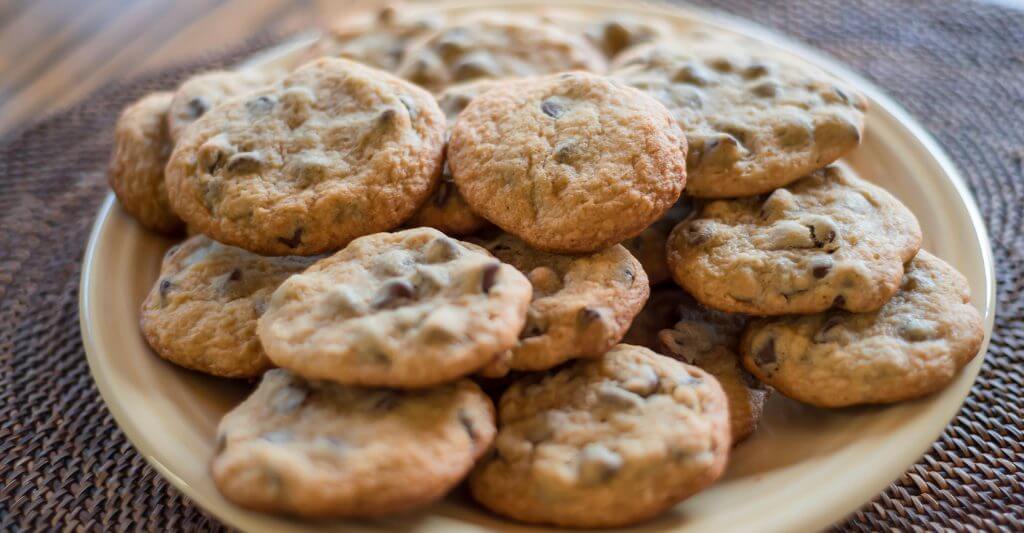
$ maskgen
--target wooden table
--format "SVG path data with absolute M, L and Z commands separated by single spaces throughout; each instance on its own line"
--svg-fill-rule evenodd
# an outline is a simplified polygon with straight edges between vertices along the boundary
M 102 85 L 239 43 L 260 30 L 285 32 L 321 26 L 343 13 L 377 2 L 346 0 L 0 0 L 0 136 L 22 123 L 72 104 Z

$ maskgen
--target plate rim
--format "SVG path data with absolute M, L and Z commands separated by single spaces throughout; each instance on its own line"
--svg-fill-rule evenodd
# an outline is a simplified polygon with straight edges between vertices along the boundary
M 981 246 L 981 263 L 985 278 L 983 318 L 985 336 L 977 358 L 961 372 L 970 373 L 970 382 L 959 401 L 944 412 L 945 425 L 932 432 L 928 444 L 912 455 L 907 451 L 888 456 L 886 472 L 896 472 L 885 480 L 874 479 L 875 483 L 863 483 L 852 499 L 860 501 L 855 509 L 821 509 L 811 517 L 805 516 L 798 524 L 781 519 L 765 529 L 786 529 L 794 527 L 820 529 L 855 513 L 911 468 L 936 441 L 956 418 L 974 386 L 987 353 L 993 329 L 996 309 L 996 279 L 991 240 L 976 201 L 961 173 L 937 140 L 899 103 L 873 82 L 828 54 L 781 32 L 767 27 L 757 22 L 721 11 L 684 4 L 678 5 L 645 1 L 632 6 L 623 6 L 607 0 L 570 0 L 558 7 L 611 10 L 617 12 L 645 12 L 648 16 L 659 12 L 668 16 L 710 23 L 736 33 L 767 42 L 855 83 L 870 99 L 873 107 L 884 111 L 898 127 L 904 130 L 906 139 L 918 144 L 954 188 L 971 222 L 971 228 Z M 117 202 L 114 194 L 108 191 L 92 223 L 83 257 L 78 289 L 79 328 L 90 373 L 108 410 L 135 450 L 165 479 L 194 503 L 212 515 L 234 527 L 244 528 L 252 524 L 249 511 L 231 506 L 214 508 L 208 505 L 203 495 L 178 476 L 158 458 L 144 432 L 134 424 L 102 370 L 91 319 L 90 279 L 94 276 L 94 257 L 105 227 Z M 551 6 L 542 0 L 500 0 L 485 5 L 475 0 L 450 0 L 433 4 L 438 9 L 466 9 L 476 7 L 496 9 L 532 6 Z M 303 34 L 258 52 L 241 63 L 250 64 L 254 59 L 271 58 L 295 49 L 298 41 L 311 41 L 311 32 Z

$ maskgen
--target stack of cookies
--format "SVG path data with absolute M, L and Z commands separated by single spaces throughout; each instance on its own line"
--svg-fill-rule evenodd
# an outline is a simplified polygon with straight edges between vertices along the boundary
M 961 274 L 920 247 L 921 233 L 914 215 L 891 194 L 831 164 L 860 144 L 866 99 L 825 73 L 742 41 L 704 35 L 670 35 L 658 22 L 617 18 L 597 21 L 561 11 L 532 15 L 487 12 L 446 20 L 391 6 L 370 19 L 347 19 L 289 65 L 198 74 L 173 92 L 149 94 L 125 110 L 117 124 L 109 181 L 124 209 L 151 231 L 192 236 L 170 249 L 141 313 L 141 330 L 157 355 L 184 367 L 220 377 L 259 380 L 256 389 L 221 421 L 210 472 L 225 497 L 248 508 L 308 517 L 372 517 L 424 507 L 466 480 L 473 499 L 496 514 L 531 523 L 584 527 L 626 526 L 654 516 L 715 482 L 725 469 L 731 446 L 754 432 L 769 390 L 822 408 L 887 403 L 919 397 L 944 387 L 977 352 L 984 333 Z

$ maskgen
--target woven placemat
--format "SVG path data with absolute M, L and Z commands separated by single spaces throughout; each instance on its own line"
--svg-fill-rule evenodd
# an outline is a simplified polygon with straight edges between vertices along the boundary
M 961 169 L 978 201 L 992 237 L 998 277 L 998 307 L 995 330 L 984 367 L 961 413 L 920 462 L 877 498 L 836 527 L 843 530 L 970 528 L 1024 530 L 1024 454 L 1022 448 L 1024 377 L 1024 19 L 1024 13 L 990 5 L 963 1 L 893 3 L 882 1 L 759 2 L 703 1 L 780 29 L 829 52 L 883 86 L 933 132 Z M 198 62 L 132 82 L 107 86 L 79 105 L 0 138 L 0 530 L 220 530 L 221 525 L 171 487 L 150 468 L 117 428 L 89 376 L 78 328 L 77 293 L 81 257 L 91 223 L 106 189 L 103 176 L 115 114 L 127 103 L 150 90 L 171 88 L 190 71 L 227 64 L 271 41 L 266 37 Z

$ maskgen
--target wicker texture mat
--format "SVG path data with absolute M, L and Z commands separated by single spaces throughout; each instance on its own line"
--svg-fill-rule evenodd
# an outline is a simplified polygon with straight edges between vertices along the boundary
M 991 232 L 998 275 L 998 307 L 995 331 L 985 365 L 963 410 L 925 457 L 885 492 L 836 528 L 849 530 L 966 528 L 1024 530 L 1024 455 L 1021 422 L 1024 414 L 1024 100 L 1024 12 L 969 2 L 905 2 L 894 5 L 884 1 L 760 2 L 728 0 L 711 3 L 787 32 L 833 54 L 885 88 L 940 139 L 968 180 Z M 144 79 L 104 88 L 84 103 L 0 139 L 0 530 L 211 530 L 223 527 L 163 481 L 132 448 L 103 404 L 89 374 L 78 330 L 77 289 L 81 258 L 91 222 L 106 191 L 103 174 L 117 110 L 149 90 L 173 87 L 187 72 L 227 63 L 267 42 L 252 41 L 238 50 Z

